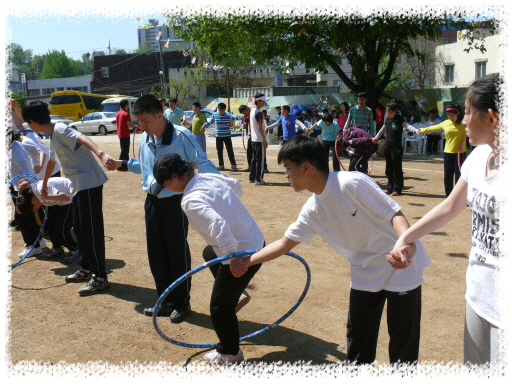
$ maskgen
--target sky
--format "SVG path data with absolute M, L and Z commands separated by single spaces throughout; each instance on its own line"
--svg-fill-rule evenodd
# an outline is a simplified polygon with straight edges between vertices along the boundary
M 50 50 L 64 50 L 69 57 L 80 61 L 82 54 L 95 50 L 108 52 L 109 39 L 113 54 L 116 49 L 124 49 L 130 51 L 138 48 L 137 28 L 150 19 L 158 19 L 160 24 L 167 23 L 167 19 L 159 12 L 138 12 L 134 11 L 129 14 L 114 18 L 106 16 L 88 16 L 87 12 L 71 17 L 60 16 L 56 15 L 51 17 L 34 17 L 28 18 L 21 15 L 14 15 L 10 14 L 7 18 L 6 29 L 6 42 L 20 44 L 25 51 L 31 48 L 33 55 L 41 55 L 46 53 Z M 140 22 L 136 19 L 141 15 Z

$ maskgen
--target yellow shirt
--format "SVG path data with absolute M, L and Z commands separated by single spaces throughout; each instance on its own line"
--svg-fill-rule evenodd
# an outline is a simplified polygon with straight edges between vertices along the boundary
M 436 132 L 444 129 L 446 141 L 444 152 L 449 153 L 458 153 L 460 145 L 466 134 L 465 129 L 465 125 L 461 124 L 453 123 L 451 120 L 447 119 L 440 124 L 425 128 L 421 128 L 421 132 L 424 133 Z M 465 153 L 467 151 L 466 144 L 465 140 L 462 146 L 461 153 Z

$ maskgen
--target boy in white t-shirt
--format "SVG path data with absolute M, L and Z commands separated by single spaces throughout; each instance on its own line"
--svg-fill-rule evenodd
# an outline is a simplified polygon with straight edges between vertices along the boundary
M 284 145 L 278 155 L 278 163 L 284 163 L 288 179 L 296 192 L 307 190 L 314 193 L 305 204 L 296 222 L 291 224 L 282 239 L 273 243 L 251 256 L 243 257 L 244 265 L 231 265 L 232 274 L 237 277 L 245 274 L 245 268 L 276 258 L 288 252 L 301 242 L 311 242 L 318 234 L 351 264 L 351 287 L 347 328 L 347 357 L 350 362 L 358 364 L 372 364 L 375 359 L 379 328 L 384 304 L 387 299 L 388 331 L 390 335 L 389 356 L 391 363 L 416 363 L 418 359 L 420 333 L 422 272 L 431 263 L 420 241 L 403 246 L 403 252 L 415 255 L 412 271 L 393 269 L 386 259 L 396 240 L 409 226 L 397 203 L 383 193 L 378 185 L 369 177 L 357 172 L 329 172 L 327 153 L 318 140 L 299 135 Z
M 43 206 L 53 207 L 52 212 L 48 211 L 47 224 L 47 228 L 52 244 L 52 249 L 47 253 L 41 256 L 47 258 L 60 255 L 64 253 L 63 246 L 67 247 L 70 252 L 66 261 L 72 261 L 78 259 L 78 247 L 74 235 L 71 230 L 73 225 L 73 210 L 71 204 L 71 180 L 61 177 L 50 177 L 47 183 L 48 189 L 48 193 L 44 198 L 40 192 L 43 184 L 42 180 L 31 183 L 28 180 L 24 179 L 19 182 L 19 191 L 20 195 L 16 202 L 17 210 L 24 215 L 29 215 Z

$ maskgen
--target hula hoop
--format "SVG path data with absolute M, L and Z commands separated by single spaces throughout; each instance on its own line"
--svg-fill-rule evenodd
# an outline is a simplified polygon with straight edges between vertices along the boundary
M 45 213 L 42 225 L 41 226 L 38 236 L 37 236 L 35 241 L 32 245 L 30 249 L 26 254 L 26 255 L 16 262 L 8 266 L 11 268 L 11 269 L 15 267 L 20 264 L 23 260 L 25 260 L 32 251 L 34 249 L 35 245 L 40 239 L 42 236 L 48 213 L 48 209 L 45 209 Z M 21 174 L 11 179 L 8 183 L 8 185 L 11 185 L 14 180 L 15 180 L 22 177 L 29 176 L 34 178 L 38 181 L 37 177 L 31 174 Z M 17 199 L 18 198 L 11 193 L 10 193 L 13 198 Z
M 343 170 L 346 171 L 346 170 L 343 166 L 343 164 L 342 164 L 338 154 L 338 141 L 336 138 L 335 143 L 335 151 L 338 162 Z M 368 175 L 370 175 L 373 168 L 373 159 L 371 155 L 370 157 L 370 167 L 368 173 Z M 338 136 L 339 138 L 339 135 L 343 135 L 343 133 L 341 131 Z M 343 144 L 342 146 L 342 151 L 343 149 Z
M 465 143 L 467 138 L 467 134 L 466 134 L 460 145 L 458 152 L 458 158 L 457 156 L 459 170 L 460 172 L 461 168 L 460 157 L 462 148 L 464 144 Z
M 163 293 L 157 301 L 153 311 L 153 325 L 158 334 L 165 340 L 173 344 L 184 347 L 193 348 L 209 348 L 214 347 L 219 343 L 199 344 L 185 343 L 167 337 L 159 328 L 157 322 L 157 315 L 159 307 L 167 295 L 177 286 L 189 277 L 206 268 L 230 259 L 251 255 L 260 250 L 258 249 L 254 249 L 223 256 L 205 263 L 193 269 L 182 276 L 169 286 Z M 239 342 L 244 341 L 259 335 L 273 328 L 282 322 L 293 313 L 303 300 L 310 286 L 311 275 L 309 267 L 303 258 L 289 251 L 286 255 L 287 255 L 297 259 L 303 264 L 307 272 L 307 279 L 305 287 L 299 299 L 284 316 L 273 323 L 249 335 L 240 337 Z
M 33 132 L 35 133 L 36 132 L 31 129 L 26 129 L 22 130 L 19 130 L 18 133 L 22 133 Z M 46 136 L 44 137 L 48 139 L 51 137 L 41 132 L 35 134 L 40 134 L 44 136 Z

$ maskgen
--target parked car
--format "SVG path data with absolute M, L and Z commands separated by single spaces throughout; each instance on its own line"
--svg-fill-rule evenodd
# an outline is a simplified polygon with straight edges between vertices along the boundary
M 112 112 L 94 112 L 88 114 L 76 122 L 69 125 L 74 129 L 75 129 L 82 133 L 90 133 L 93 135 L 97 134 L 106 135 L 110 132 L 117 132 L 116 119 L 116 113 Z

